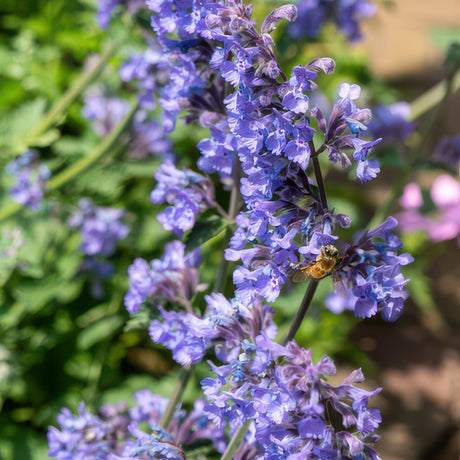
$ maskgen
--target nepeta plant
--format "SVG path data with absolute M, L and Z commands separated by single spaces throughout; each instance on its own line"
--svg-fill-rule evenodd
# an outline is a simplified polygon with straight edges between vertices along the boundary
M 15 184 L 11 187 L 9 191 L 12 198 L 23 205 L 36 210 L 40 209 L 41 201 L 43 197 L 47 181 L 51 174 L 47 166 L 39 163 L 38 158 L 38 153 L 34 150 L 28 150 L 7 165 L 5 171 L 8 174 L 15 175 Z
M 136 313 L 144 303 L 156 316 L 149 325 L 150 338 L 170 350 L 174 359 L 190 374 L 192 366 L 207 357 L 213 375 L 200 383 L 207 400 L 186 417 L 180 409 L 178 391 L 169 403 L 150 396 L 148 401 L 137 396 L 138 408 L 122 416 L 117 408 L 111 415 L 93 416 L 82 407 L 78 418 L 66 411 L 60 416 L 61 431 L 50 428 L 50 455 L 59 458 L 185 458 L 188 442 L 193 436 L 208 439 L 226 459 L 378 459 L 374 446 L 381 417 L 378 409 L 368 407 L 369 399 L 381 390 L 368 391 L 355 386 L 365 380 L 360 369 L 335 386 L 328 380 L 337 370 L 327 355 L 314 364 L 311 351 L 303 348 L 293 340 L 321 280 L 311 279 L 290 331 L 282 343 L 277 343 L 274 310 L 281 289 L 303 265 L 316 263 L 324 246 L 337 245 L 343 254 L 324 275 L 337 277 L 335 291 L 327 298 L 328 307 L 337 311 L 349 309 L 363 319 L 380 313 L 385 320 L 394 321 L 401 315 L 407 294 L 400 267 L 412 261 L 410 254 L 401 254 L 401 242 L 392 231 L 398 223 L 392 216 L 373 230 L 356 229 L 356 239 L 349 243 L 340 239 L 340 229 L 352 226 L 351 218 L 329 207 L 321 163 L 326 161 L 341 168 L 353 167 L 360 182 L 371 181 L 381 170 L 373 151 L 383 138 L 370 135 L 371 110 L 357 106 L 361 88 L 346 82 L 339 85 L 337 100 L 330 111 L 311 102 L 319 73 L 332 74 L 336 64 L 327 57 L 294 67 L 287 76 L 278 62 L 272 32 L 281 20 L 296 21 L 297 8 L 287 4 L 271 12 L 259 27 L 252 17 L 252 7 L 239 0 L 147 0 L 152 15 L 151 24 L 156 36 L 143 55 L 135 55 L 121 68 L 124 81 L 136 80 L 140 93 L 140 106 L 146 110 L 160 104 L 165 131 L 173 131 L 182 115 L 184 123 L 197 123 L 209 130 L 209 136 L 197 144 L 200 154 L 196 166 L 202 173 L 177 167 L 169 158 L 157 171 L 151 201 L 168 205 L 158 218 L 163 227 L 180 238 L 193 229 L 201 214 L 213 212 L 227 220 L 227 243 L 222 264 L 213 289 L 204 297 L 205 305 L 196 305 L 196 294 L 208 288 L 200 282 L 199 267 L 204 263 L 198 248 L 188 252 L 180 240 L 166 244 L 162 258 L 149 262 L 138 257 L 128 269 L 130 286 L 124 301 L 129 313 Z M 370 2 L 355 2 L 351 11 L 344 9 L 340 20 L 351 38 L 358 38 L 354 10 L 369 11 Z M 215 176 L 230 196 L 228 212 L 223 210 L 209 174 Z M 227 262 L 239 262 L 233 273 L 234 293 L 230 299 L 224 295 Z M 103 244 L 81 221 L 85 247 Z M 109 16 L 113 4 L 103 4 L 100 11 Z M 150 423 L 149 432 L 142 431 L 135 422 Z
M 289 25 L 289 35 L 293 38 L 297 39 L 302 38 L 316 38 L 320 32 L 321 28 L 325 22 L 332 22 L 346 35 L 349 40 L 354 41 L 359 40 L 362 36 L 359 21 L 361 18 L 370 17 L 374 15 L 377 9 L 376 5 L 372 2 L 367 0 L 299 0 L 297 4 L 298 12 L 298 19 L 294 23 Z

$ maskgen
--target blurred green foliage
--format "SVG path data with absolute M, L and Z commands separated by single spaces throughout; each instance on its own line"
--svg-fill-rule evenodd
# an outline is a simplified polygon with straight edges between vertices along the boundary
M 0 261 L 1 306 L 0 315 L 0 460 L 39 460 L 47 457 L 46 428 L 54 423 L 62 405 L 75 410 L 82 397 L 93 410 L 103 402 L 132 401 L 132 392 L 147 387 L 168 397 L 178 370 L 168 353 L 153 344 L 147 335 L 148 316 L 144 311 L 130 318 L 123 305 L 123 297 L 128 287 L 127 268 L 137 256 L 150 259 L 160 257 L 164 243 L 171 238 L 154 218 L 160 209 L 149 202 L 149 195 L 154 185 L 152 176 L 160 160 L 154 157 L 137 160 L 125 156 L 126 136 L 123 132 L 104 150 L 104 143 L 81 116 L 82 92 L 91 82 L 104 82 L 113 92 L 135 102 L 135 90 L 120 83 L 118 67 L 131 51 L 142 49 L 144 42 L 138 26 L 148 24 L 148 17 L 118 18 L 106 34 L 95 23 L 96 0 L 3 0 L 2 5 L 0 44 L 0 77 L 3 83 L 0 98 L 0 167 L 30 146 L 39 147 L 41 157 L 53 172 L 53 177 L 68 178 L 50 191 L 46 206 L 38 212 L 22 209 L 9 198 L 7 190 L 12 178 L 2 175 L 0 206 L 0 232 L 13 231 L 13 237 L 0 241 L 2 253 L 9 247 L 8 257 Z M 91 279 L 79 271 L 84 256 L 79 252 L 80 236 L 65 223 L 82 196 L 91 197 L 97 205 L 122 207 L 127 210 L 131 232 L 110 259 L 116 268 L 115 275 L 104 284 L 105 294 L 98 300 L 91 295 Z M 319 56 L 330 56 L 336 60 L 338 70 L 330 77 L 321 77 L 326 93 L 332 96 L 340 82 L 349 81 L 365 84 L 371 99 L 393 102 L 397 94 L 372 77 L 367 69 L 365 53 L 358 47 L 350 48 L 341 35 L 326 29 L 318 43 L 303 45 L 284 41 L 280 25 L 280 44 L 277 51 L 287 70 L 295 64 L 307 62 Z M 322 301 L 330 286 L 322 282 L 308 319 L 298 335 L 299 341 L 314 350 L 315 360 L 326 353 L 370 370 L 372 366 L 363 353 L 346 340 L 357 321 L 351 314 L 335 315 L 322 308 Z M 202 280 L 211 284 L 221 260 L 226 223 L 211 214 L 203 216 L 196 229 L 184 237 L 189 248 L 202 244 L 206 263 L 202 270 Z M 354 229 L 366 225 L 375 206 L 360 186 L 335 181 L 327 184 L 330 201 L 337 210 L 353 217 Z M 193 167 L 197 154 L 196 143 L 205 131 L 184 125 L 172 137 L 182 166 Z M 280 336 L 286 331 L 305 290 L 304 285 L 288 286 L 276 305 Z M 113 53 L 107 55 L 102 69 L 69 96 L 69 92 L 88 72 L 88 59 L 108 48 L 114 46 Z M 426 306 L 433 304 L 429 288 L 419 268 L 411 268 L 416 302 Z M 198 382 L 208 373 L 207 364 L 201 363 L 185 396 L 186 403 L 198 396 Z M 43 129 L 43 120 L 53 107 L 59 108 Z M 222 206 L 227 206 L 228 197 L 220 189 L 219 196 Z M 336 172 L 324 163 L 325 174 L 338 178 Z M 261 15 L 269 7 L 259 2 L 256 15 Z M 422 252 L 424 242 L 422 237 L 416 240 L 415 248 Z M 350 229 L 339 236 L 350 240 L 353 233 Z M 392 163 L 391 154 L 382 162 Z M 18 239 L 25 241 L 15 250 Z M 231 294 L 230 278 L 226 293 Z

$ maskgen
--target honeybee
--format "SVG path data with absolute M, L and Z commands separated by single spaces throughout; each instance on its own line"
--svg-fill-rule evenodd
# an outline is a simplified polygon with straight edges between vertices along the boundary
M 295 282 L 305 281 L 308 278 L 319 280 L 331 273 L 337 277 L 338 277 L 334 269 L 339 265 L 343 258 L 341 257 L 338 249 L 332 245 L 326 245 L 321 247 L 320 252 L 315 261 L 311 262 L 307 265 L 295 264 L 291 266 L 297 270 L 291 279 Z

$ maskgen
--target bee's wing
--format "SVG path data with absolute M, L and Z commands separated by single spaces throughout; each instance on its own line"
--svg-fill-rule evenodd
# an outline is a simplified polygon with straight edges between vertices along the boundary
M 312 263 L 307 264 L 309 265 L 291 265 L 291 267 L 295 269 L 295 270 L 291 278 L 294 283 L 298 283 L 306 281 L 309 277 L 309 272 L 308 268 L 311 267 Z
M 299 269 L 298 271 L 294 272 L 294 273 L 291 278 L 294 283 L 298 283 L 306 281 L 309 278 L 306 272 Z

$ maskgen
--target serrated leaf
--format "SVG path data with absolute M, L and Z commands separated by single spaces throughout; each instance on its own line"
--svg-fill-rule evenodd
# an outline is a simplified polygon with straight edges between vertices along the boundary
M 227 224 L 220 216 L 209 216 L 211 217 L 201 218 L 196 222 L 194 227 L 185 235 L 184 240 L 187 250 L 192 250 L 202 245 L 222 232 L 226 228 Z
M 0 122 L 0 157 L 2 161 L 7 161 L 28 149 L 27 140 L 33 129 L 39 125 L 45 113 L 46 103 L 45 99 L 37 99 L 21 106 L 17 109 L 10 112 Z
M 60 138 L 53 146 L 53 150 L 56 151 L 59 156 L 63 156 L 73 158 L 89 155 L 95 148 L 94 142 L 89 139 L 83 138 L 76 138 L 68 136 Z
M 147 329 L 151 321 L 151 317 L 149 311 L 146 309 L 142 309 L 134 314 L 130 315 L 129 319 L 126 322 L 123 331 L 128 332 L 134 330 L 143 330 Z
M 45 147 L 50 145 L 56 141 L 60 136 L 60 131 L 56 129 L 50 129 L 39 136 L 35 137 L 33 141 L 33 146 L 41 147 Z

